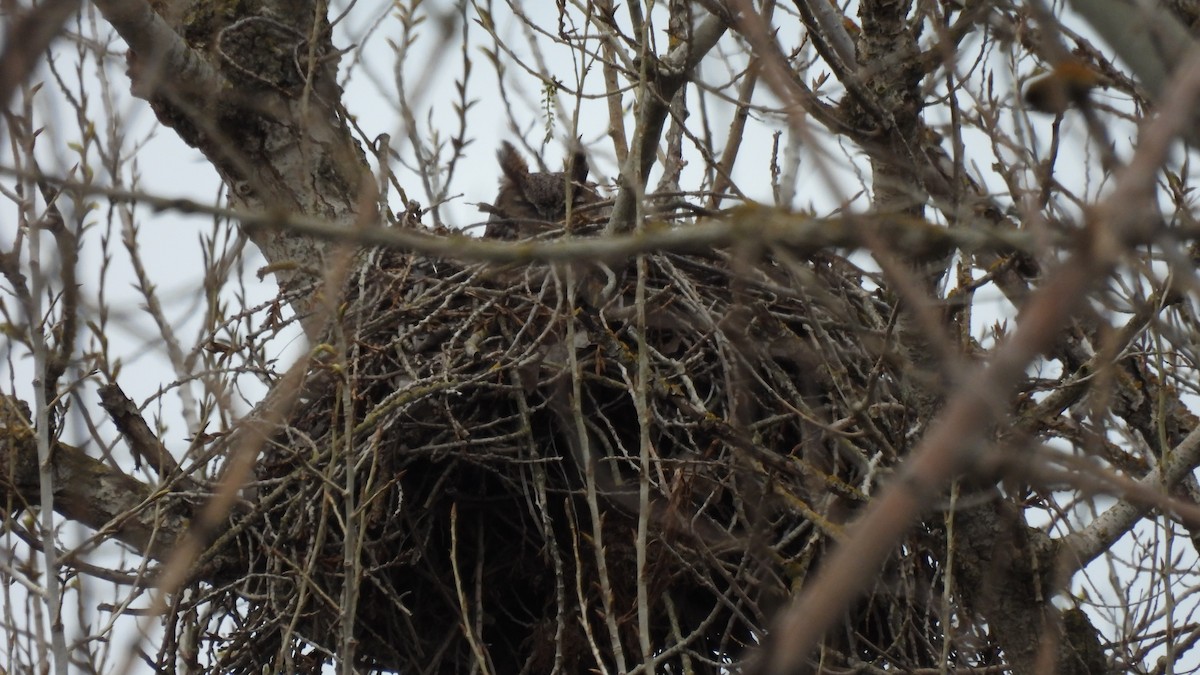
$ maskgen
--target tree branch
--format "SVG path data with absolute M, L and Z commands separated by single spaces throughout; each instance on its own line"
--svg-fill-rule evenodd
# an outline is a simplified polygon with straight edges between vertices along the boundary
M 82 449 L 57 441 L 52 447 L 51 462 L 54 490 L 54 510 L 63 516 L 102 533 L 109 532 L 115 538 L 141 554 L 161 561 L 169 555 L 175 543 L 188 528 L 188 510 L 182 498 L 168 495 L 88 456 Z M 3 395 L 0 399 L 0 466 L 10 467 L 9 472 L 0 477 L 0 496 L 23 508 L 40 503 L 36 436 L 25 405 L 17 399 Z
M 631 230 L 636 213 L 636 207 L 645 191 L 645 184 L 650 170 L 654 163 L 662 130 L 669 111 L 672 98 L 690 79 L 701 60 L 716 44 L 727 29 L 729 23 L 719 15 L 709 15 L 694 31 L 691 41 L 682 43 L 662 60 L 653 64 L 646 64 L 647 78 L 640 103 L 633 145 L 618 180 L 620 185 L 607 229 L 609 233 Z
M 146 97 L 158 92 L 158 84 L 168 85 L 168 93 L 182 91 L 205 92 L 209 95 L 224 90 L 226 83 L 202 56 L 189 47 L 182 37 L 155 12 L 149 3 L 142 0 L 96 0 L 96 5 L 104 17 L 129 45 L 141 63 L 149 64 L 154 69 L 146 81 L 151 84 L 150 91 L 145 93 Z
M 1052 346 L 1058 332 L 1097 280 L 1105 279 L 1130 242 L 1145 230 L 1145 205 L 1153 191 L 1154 177 L 1200 90 L 1199 58 L 1191 58 L 1182 67 L 1158 119 L 1143 128 L 1137 153 L 1116 179 L 1116 188 L 1104 206 L 1095 212 L 1102 220 L 1092 224 L 1089 249 L 1075 255 L 1058 269 L 1023 309 L 1017 333 L 995 353 L 989 365 L 976 371 L 951 399 L 941 419 L 930 430 L 898 472 L 898 478 L 870 506 L 847 542 L 838 548 L 819 574 L 780 616 L 767 647 L 765 673 L 796 673 L 818 640 L 889 555 L 897 540 L 952 477 L 974 465 L 983 443 L 982 431 L 1001 418 L 1009 396 L 1031 361 Z
M 4 48 L 0 55 L 0 109 L 7 109 L 7 104 L 13 93 L 35 67 L 37 60 L 67 20 L 79 8 L 80 0 L 49 0 L 29 9 L 23 16 L 9 21 L 4 42 Z
M 1060 540 L 1064 550 L 1060 570 L 1064 577 L 1074 573 L 1108 550 L 1154 507 L 1162 505 L 1153 500 L 1138 497 L 1141 492 L 1157 495 L 1171 488 L 1200 464 L 1200 426 L 1164 457 L 1159 465 L 1135 484 L 1137 490 L 1130 490 L 1128 496 L 1107 510 L 1081 530 L 1068 534 Z
M 194 481 L 182 474 L 178 464 L 166 448 L 162 445 L 138 412 L 137 408 L 116 383 L 110 383 L 99 388 L 100 402 L 130 447 L 135 456 L 149 463 L 152 469 L 165 481 L 174 478 L 178 479 L 180 488 L 193 489 L 197 487 Z

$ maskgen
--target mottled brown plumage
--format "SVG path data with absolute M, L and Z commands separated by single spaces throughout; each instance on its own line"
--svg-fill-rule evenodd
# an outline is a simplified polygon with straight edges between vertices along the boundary
M 593 188 L 586 183 L 589 170 L 585 153 L 579 150 L 574 153 L 563 172 L 530 172 L 526 161 L 510 143 L 504 141 L 498 153 L 498 159 L 503 175 L 499 192 L 493 204 L 480 206 L 481 210 L 491 214 L 484 235 L 488 237 L 510 239 L 530 237 L 562 224 L 566 220 L 569 186 L 572 209 L 598 201 L 599 197 Z

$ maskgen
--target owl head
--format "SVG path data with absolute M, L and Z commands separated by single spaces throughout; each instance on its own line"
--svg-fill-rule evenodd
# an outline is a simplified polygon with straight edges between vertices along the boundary
M 573 208 L 598 201 L 600 197 L 586 181 L 589 171 L 586 155 L 582 150 L 576 150 L 567 160 L 563 172 L 531 172 L 525 160 L 511 143 L 503 142 L 497 155 L 502 173 L 500 189 L 493 203 L 479 207 L 490 215 L 484 236 L 509 239 L 529 237 L 563 224 L 566 219 L 569 204 Z

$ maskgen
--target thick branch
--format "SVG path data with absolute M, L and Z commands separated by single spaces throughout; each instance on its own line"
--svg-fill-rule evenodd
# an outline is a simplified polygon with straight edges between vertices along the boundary
M 1061 541 L 1069 556 L 1064 556 L 1062 573 L 1068 575 L 1088 564 L 1102 553 L 1110 549 L 1113 544 L 1130 530 L 1154 505 L 1144 501 L 1126 498 L 1103 513 L 1085 528 L 1063 537 Z M 1164 457 L 1159 466 L 1138 482 L 1140 487 L 1157 492 L 1166 492 L 1200 464 L 1200 427 L 1191 432 L 1183 442 Z
M 645 182 L 656 158 L 660 137 L 674 95 L 686 84 L 703 58 L 717 43 L 728 27 L 727 20 L 711 14 L 697 27 L 690 42 L 681 43 L 674 52 L 650 68 L 649 81 L 642 92 L 633 147 L 619 177 L 621 188 L 616 198 L 608 226 L 611 233 L 629 230 L 635 217 L 636 206 L 645 191 Z
M 1049 243 L 1069 247 L 1070 239 L 1048 240 L 1046 235 L 999 227 L 944 228 L 914 217 L 865 215 L 843 218 L 815 218 L 781 209 L 752 205 L 721 211 L 686 227 L 658 229 L 628 235 L 520 242 L 493 241 L 458 235 L 435 235 L 419 229 L 387 228 L 346 229 L 320 218 L 255 210 L 222 208 L 185 199 L 167 198 L 145 193 L 101 188 L 46 178 L 53 183 L 66 185 L 82 194 L 102 195 L 114 202 L 136 202 L 164 210 L 213 215 L 236 220 L 251 232 L 285 229 L 307 237 L 343 244 L 387 247 L 440 258 L 497 263 L 592 261 L 619 262 L 641 253 L 660 251 L 682 253 L 703 252 L 737 243 L 753 242 L 785 247 L 803 254 L 831 248 L 856 249 L 883 242 L 893 251 L 918 259 L 955 249 L 974 254 L 1008 255 L 1019 252 L 1033 254 Z M 1175 228 L 1171 233 L 1182 240 L 1200 238 L 1200 232 Z M 1148 243 L 1158 233 L 1152 232 L 1134 243 Z
M 180 487 L 187 489 L 195 487 L 194 482 L 180 474 L 180 467 L 169 452 L 162 444 L 142 418 L 133 402 L 128 398 L 117 384 L 113 383 L 101 387 L 99 391 L 101 403 L 135 455 L 150 464 L 151 468 L 165 481 L 178 477 Z
M 339 109 L 342 92 L 337 82 L 337 54 L 325 16 L 283 3 L 260 3 L 249 13 L 235 17 L 202 2 L 180 16 L 177 26 L 157 13 L 166 9 L 140 0 L 99 0 L 99 9 L 131 46 L 130 67 L 135 93 L 149 102 L 162 123 L 174 129 L 184 141 L 202 151 L 228 185 L 231 203 L 257 209 L 316 216 L 344 228 L 377 220 L 373 183 L 364 157 Z M 257 230 L 249 234 L 278 274 L 281 284 L 310 290 L 298 293 L 297 312 L 305 315 L 311 308 L 311 296 L 326 269 L 324 243 L 292 230 Z
M 1046 650 L 1053 649 L 1053 672 L 1063 675 L 1087 675 L 1106 672 L 1107 667 L 1095 633 L 1087 617 L 1077 610 L 1059 611 L 1050 601 L 1055 589 L 1053 578 L 1058 547 L 1043 531 L 1027 526 L 1019 509 L 1010 502 L 1003 500 L 957 511 L 955 517 L 955 588 L 969 610 L 983 616 L 1004 653 L 1007 666 L 1017 675 L 1045 672 L 1038 667 L 1047 662 Z
M 96 4 L 105 18 L 116 30 L 143 62 L 152 64 L 158 75 L 154 80 L 169 84 L 175 89 L 206 93 L 210 95 L 223 89 L 223 83 L 217 72 L 174 31 L 152 8 L 149 3 L 142 0 L 96 0 Z
M 98 531 L 113 533 L 113 537 L 140 553 L 155 559 L 164 559 L 188 527 L 188 509 L 181 497 L 156 492 L 153 488 L 87 455 L 82 449 L 62 443 L 55 443 L 52 450 L 52 464 L 55 512 Z M 0 466 L 6 467 L 6 473 L 0 476 L 0 496 L 16 509 L 38 504 L 40 500 L 36 436 L 24 405 L 15 398 L 3 397 L 0 401 Z

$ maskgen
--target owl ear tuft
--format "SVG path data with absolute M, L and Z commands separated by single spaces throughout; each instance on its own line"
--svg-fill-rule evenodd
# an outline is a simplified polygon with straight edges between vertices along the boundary
M 564 169 L 569 172 L 571 182 L 576 185 L 584 185 L 588 176 L 589 170 L 586 153 L 580 148 L 575 151 L 568 161 L 568 165 Z
M 528 166 L 525 160 L 511 143 L 503 141 L 498 152 L 498 159 L 502 171 L 507 178 L 518 185 L 524 184 L 529 174 Z

